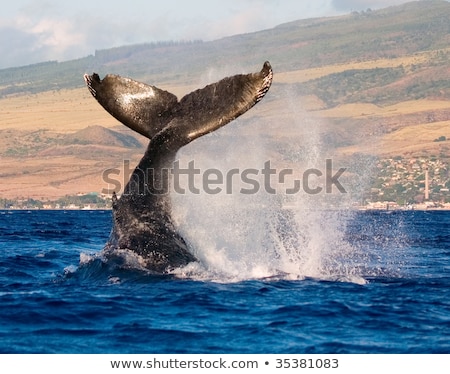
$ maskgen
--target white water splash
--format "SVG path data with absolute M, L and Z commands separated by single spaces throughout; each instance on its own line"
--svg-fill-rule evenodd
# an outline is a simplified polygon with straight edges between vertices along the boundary
M 309 277 L 325 280 L 365 283 L 353 261 L 355 251 L 344 239 L 345 226 L 350 214 L 342 200 L 338 210 L 330 209 L 330 197 L 323 194 L 309 195 L 302 190 L 294 195 L 286 195 L 281 187 L 275 195 L 264 191 L 264 177 L 260 174 L 266 160 L 271 160 L 271 166 L 277 170 L 285 167 L 285 160 L 275 151 L 272 143 L 277 139 L 264 135 L 263 130 L 272 126 L 270 122 L 262 123 L 260 119 L 254 117 L 249 120 L 239 119 L 217 132 L 199 139 L 183 149 L 179 155 L 180 167 L 187 167 L 188 162 L 194 160 L 196 168 L 201 169 L 201 175 L 195 180 L 201 194 L 189 193 L 186 188 L 186 194 L 172 193 L 173 213 L 179 229 L 190 245 L 199 262 L 177 270 L 176 275 L 224 282 L 266 278 L 303 279 Z M 281 136 L 288 137 L 291 147 L 299 153 L 298 173 L 310 168 L 323 167 L 325 159 L 331 156 L 324 154 L 320 140 L 320 123 L 308 117 L 307 113 L 298 109 L 298 103 L 291 99 L 292 95 L 287 92 L 285 98 L 286 107 L 279 109 L 290 122 L 283 123 Z M 231 169 L 239 169 L 240 173 L 247 169 L 259 170 L 258 176 L 252 175 L 252 179 L 258 180 L 260 188 L 259 193 L 247 195 L 240 192 L 241 188 L 249 188 L 248 184 L 243 186 L 236 175 L 233 180 L 233 193 L 227 193 L 226 176 Z M 212 168 L 220 170 L 225 179 L 221 193 L 211 195 L 201 189 L 203 171 Z M 276 186 L 277 175 L 272 180 Z

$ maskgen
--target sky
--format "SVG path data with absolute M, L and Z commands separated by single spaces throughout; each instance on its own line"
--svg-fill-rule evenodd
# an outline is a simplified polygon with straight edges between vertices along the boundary
M 382 8 L 407 2 L 403 0 L 313 0 L 309 1 L 289 0 L 124 0 L 13 0 L 2 3 L 0 15 L 0 69 L 27 65 L 50 60 L 64 61 L 84 57 L 93 53 L 97 50 L 132 44 L 166 41 L 213 40 L 228 36 L 271 28 L 282 23 L 308 18 L 339 15 L 362 10 Z

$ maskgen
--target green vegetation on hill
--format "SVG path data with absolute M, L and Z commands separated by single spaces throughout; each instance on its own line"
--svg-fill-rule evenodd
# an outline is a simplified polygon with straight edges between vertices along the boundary
M 333 107 L 340 104 L 361 102 L 385 106 L 404 101 L 429 98 L 450 99 L 450 72 L 447 66 L 450 59 L 450 50 L 436 53 L 438 57 L 414 66 L 414 71 L 410 71 L 403 66 L 389 68 L 357 69 L 352 69 L 339 73 L 334 73 L 297 85 L 298 92 L 304 95 L 314 94 L 327 104 L 327 107 Z
M 368 95 L 367 91 L 378 87 L 387 85 L 394 82 L 405 75 L 404 70 L 401 66 L 397 68 L 380 68 L 360 70 L 348 70 L 344 72 L 332 74 L 301 84 L 297 85 L 301 94 L 305 95 L 313 93 L 326 103 L 328 107 L 333 107 L 340 104 L 355 102 L 370 102 L 375 104 L 389 101 L 377 95 Z M 389 95 L 389 92 L 384 91 L 382 95 Z

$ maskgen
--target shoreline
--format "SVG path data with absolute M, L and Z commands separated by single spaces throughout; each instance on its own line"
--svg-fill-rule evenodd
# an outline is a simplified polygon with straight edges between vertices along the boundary
M 337 210 L 348 211 L 373 212 L 403 212 L 422 211 L 426 211 L 430 212 L 435 211 L 450 211 L 450 207 L 438 207 L 424 208 L 420 207 L 400 208 L 392 208 L 388 209 L 367 207 L 365 205 L 360 207 L 342 208 L 331 207 L 327 209 L 316 209 L 321 211 L 331 210 L 335 211 Z M 112 211 L 112 208 L 99 207 L 99 208 L 92 207 L 88 208 L 41 208 L 32 207 L 28 208 L 1 208 L 0 212 L 17 211 L 49 211 L 47 212 L 56 211 Z M 284 206 L 283 209 L 295 209 L 295 206 Z

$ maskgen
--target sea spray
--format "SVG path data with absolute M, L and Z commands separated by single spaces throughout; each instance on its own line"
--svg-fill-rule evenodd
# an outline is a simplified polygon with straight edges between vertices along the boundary
M 219 136 L 199 140 L 189 152 L 180 152 L 180 164 L 194 156 L 196 166 L 202 173 L 207 170 L 218 170 L 223 177 L 223 184 L 215 187 L 222 190 L 218 193 L 206 193 L 203 188 L 199 188 L 199 194 L 193 193 L 184 185 L 185 194 L 172 194 L 174 214 L 182 234 L 188 241 L 194 254 L 209 273 L 232 279 L 260 278 L 273 274 L 271 257 L 264 248 L 264 239 L 267 234 L 267 222 L 269 221 L 265 215 L 272 212 L 273 200 L 277 199 L 277 195 L 268 195 L 263 193 L 245 194 L 241 193 L 242 188 L 250 187 L 243 184 L 238 173 L 245 170 L 258 170 L 260 161 L 264 156 L 264 147 L 261 139 L 240 137 L 238 141 L 234 136 Z M 196 186 L 202 186 L 202 175 L 198 175 Z M 261 187 L 263 182 L 260 174 L 257 179 Z M 230 179 L 230 170 L 236 170 Z M 233 128 L 240 123 L 232 123 Z
M 282 132 L 276 136 L 273 131 L 264 131 L 272 126 L 281 127 L 273 116 L 263 119 L 257 117 L 257 106 L 254 111 L 256 116 L 240 118 L 218 132 L 197 140 L 179 152 L 178 159 L 185 169 L 193 161 L 198 172 L 195 176 L 195 188 L 189 185 L 192 181 L 184 180 L 183 193 L 172 193 L 173 211 L 179 229 L 200 263 L 183 270 L 193 276 L 228 281 L 273 277 L 300 279 L 307 277 L 363 283 L 356 265 L 354 250 L 345 240 L 346 223 L 351 217 L 349 197 L 337 190 L 328 195 L 323 178 L 328 175 L 324 168 L 326 158 L 332 156 L 324 150 L 321 140 L 321 123 L 302 110 L 289 92 L 278 91 L 273 86 L 274 95 L 288 98 L 279 102 L 285 107 L 276 109 L 283 113 Z M 306 170 L 318 170 L 309 180 L 319 194 L 311 194 L 304 184 L 309 181 L 304 178 Z M 214 189 L 205 188 L 205 173 L 215 175 Z M 279 140 L 287 137 L 290 152 L 280 152 Z M 300 189 L 293 194 L 293 181 L 302 174 Z M 249 170 L 251 180 L 244 178 L 244 173 Z M 281 173 L 287 166 L 291 168 L 289 173 Z M 290 177 L 289 184 L 280 182 L 287 182 L 285 177 Z

